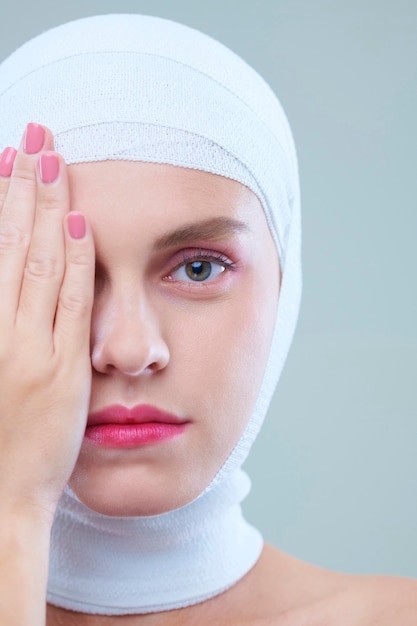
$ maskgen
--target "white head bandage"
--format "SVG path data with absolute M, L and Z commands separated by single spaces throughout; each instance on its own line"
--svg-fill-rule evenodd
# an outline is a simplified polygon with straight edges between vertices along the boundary
M 261 535 L 241 518 L 240 503 L 249 490 L 249 480 L 240 468 L 261 426 L 287 355 L 297 319 L 301 290 L 300 247 L 301 230 L 297 160 L 289 126 L 279 102 L 264 80 L 232 51 L 202 33 L 168 20 L 138 15 L 104 15 L 72 22 L 51 30 L 25 44 L 0 66 L 0 146 L 17 145 L 27 122 L 34 121 L 48 126 L 54 134 L 56 147 L 68 164 L 104 160 L 124 160 L 166 163 L 215 173 L 237 180 L 251 189 L 260 199 L 279 254 L 282 279 L 277 318 L 268 362 L 257 401 L 244 433 L 210 485 L 195 501 L 175 511 L 146 518 L 112 518 L 90 511 L 67 489 L 59 506 L 53 530 L 48 601 L 78 611 L 113 614 L 159 611 L 189 605 L 219 593 L 239 580 L 255 564 L 262 547 Z

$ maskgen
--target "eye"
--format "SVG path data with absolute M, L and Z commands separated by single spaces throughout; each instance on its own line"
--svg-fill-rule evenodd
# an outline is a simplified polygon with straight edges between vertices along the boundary
M 200 259 L 190 260 L 176 268 L 171 274 L 172 280 L 191 282 L 208 282 L 218 277 L 221 273 L 225 271 L 226 267 L 225 265 L 219 262 L 215 262 L 214 260 Z
M 221 252 L 217 251 L 204 250 L 200 249 L 194 249 L 182 250 L 173 261 L 174 268 L 164 279 L 174 281 L 179 284 L 186 284 L 189 288 L 194 284 L 198 284 L 203 285 L 209 283 L 215 282 L 221 274 L 234 270 L 236 266 L 235 262 Z

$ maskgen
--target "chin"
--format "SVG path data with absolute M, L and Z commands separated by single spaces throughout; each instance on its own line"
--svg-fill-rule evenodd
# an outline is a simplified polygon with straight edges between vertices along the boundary
M 114 468 L 109 476 L 105 479 L 95 473 L 86 473 L 75 470 L 69 482 L 71 488 L 83 504 L 99 514 L 117 517 L 135 517 L 159 515 L 183 507 L 195 499 L 204 489 L 206 485 L 186 484 L 172 476 L 167 480 L 166 476 L 158 476 L 154 474 L 149 477 L 134 475 L 127 476 L 125 471 L 116 472 Z

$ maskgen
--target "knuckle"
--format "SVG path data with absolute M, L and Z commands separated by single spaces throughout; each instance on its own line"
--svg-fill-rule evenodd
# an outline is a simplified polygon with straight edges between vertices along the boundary
M 23 393 L 29 393 L 37 388 L 42 388 L 47 382 L 52 380 L 54 376 L 54 371 L 53 362 L 49 354 L 48 350 L 45 350 L 45 345 L 42 346 L 43 358 L 36 368 L 31 367 L 31 363 L 30 356 L 39 352 L 40 345 L 37 340 L 31 335 L 19 333 L 15 327 L 14 331 L 10 331 L 8 341 L 0 342 L 0 370 L 7 373 L 9 380 L 15 381 Z
M 52 192 L 48 190 L 47 194 L 44 192 L 39 199 L 39 209 L 47 211 L 53 211 L 59 209 L 61 209 L 62 205 L 57 197 L 57 195 Z
M 52 280 L 57 278 L 60 270 L 58 260 L 48 255 L 42 255 L 33 255 L 28 258 L 25 269 L 25 277 L 31 279 Z
M 68 264 L 84 268 L 90 267 L 92 263 L 92 259 L 90 255 L 84 252 L 69 252 L 67 256 L 67 262 Z
M 8 179 L 2 178 L 0 178 L 0 210 L 4 203 L 7 193 L 9 184 Z
M 71 315 L 71 316 L 82 317 L 89 312 L 89 304 L 87 300 L 86 296 L 82 289 L 78 288 L 72 288 L 61 293 L 59 300 L 59 307 L 64 311 Z
M 29 239 L 29 234 L 11 221 L 4 221 L 0 220 L 0 252 L 15 251 L 13 250 L 24 248 L 28 245 Z
M 15 162 L 13 169 L 12 176 L 13 182 L 24 185 L 29 184 L 32 188 L 36 187 L 36 181 L 35 179 L 33 163 L 20 162 Z
M 15 369 L 16 378 L 20 381 L 25 393 L 33 393 L 38 389 L 44 387 L 46 383 L 50 382 L 53 374 L 47 367 L 38 368 L 34 368 L 33 371 L 28 371 L 27 365 L 20 363 Z

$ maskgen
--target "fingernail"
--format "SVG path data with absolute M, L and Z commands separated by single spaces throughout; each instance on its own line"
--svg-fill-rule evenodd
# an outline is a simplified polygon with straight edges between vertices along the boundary
M 7 147 L 3 152 L 0 157 L 0 176 L 5 177 L 10 177 L 13 169 L 14 162 L 17 152 L 13 147 Z
M 44 129 L 41 125 L 34 123 L 27 124 L 24 141 L 24 152 L 27 154 L 34 154 L 40 151 L 43 145 L 45 137 L 45 133 Z
M 71 238 L 76 239 L 81 239 L 85 236 L 86 230 L 86 225 L 84 216 L 82 214 L 75 212 L 70 212 L 68 216 L 68 231 Z
M 58 156 L 54 153 L 45 153 L 40 156 L 39 162 L 39 168 L 41 180 L 45 183 L 50 183 L 54 182 L 57 178 L 59 173 L 59 161 Z

